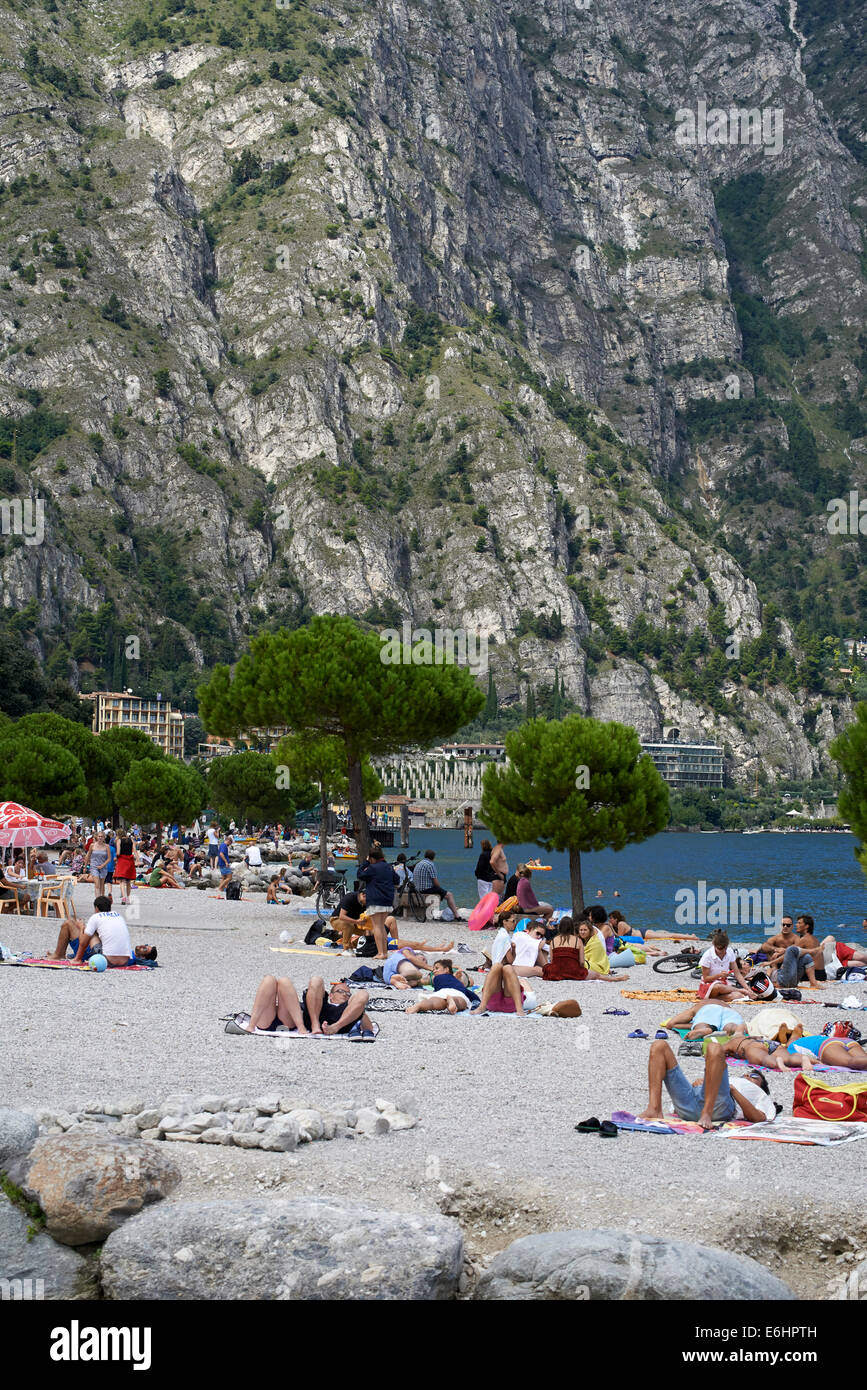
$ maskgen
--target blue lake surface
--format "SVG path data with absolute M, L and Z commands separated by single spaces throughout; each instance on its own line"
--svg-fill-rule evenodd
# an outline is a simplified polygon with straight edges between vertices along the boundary
M 609 909 L 620 908 L 627 920 L 645 928 L 676 929 L 677 890 L 690 889 L 698 895 L 698 883 L 704 880 L 709 894 L 713 888 L 767 890 L 773 903 L 775 890 L 781 891 L 784 912 L 812 914 L 819 934 L 854 940 L 861 934 L 861 920 L 867 913 L 867 882 L 854 854 L 856 838 L 844 833 L 785 834 L 772 832 L 748 835 L 736 833 L 665 833 L 616 853 L 610 850 L 581 856 L 585 903 L 600 902 Z M 439 881 L 454 892 L 459 906 L 471 906 L 478 898 L 473 871 L 485 831 L 476 826 L 473 850 L 463 848 L 463 830 L 411 830 L 409 854 L 434 848 Z M 528 858 L 552 865 L 552 872 L 534 872 L 533 885 L 537 897 L 567 910 L 570 906 L 568 855 L 542 851 L 537 845 L 507 846 L 510 871 Z M 726 929 L 733 940 L 758 940 L 765 934 L 764 927 L 728 925 Z M 698 936 L 706 936 L 714 925 L 694 927 Z M 392 860 L 400 849 L 396 847 L 386 855 Z

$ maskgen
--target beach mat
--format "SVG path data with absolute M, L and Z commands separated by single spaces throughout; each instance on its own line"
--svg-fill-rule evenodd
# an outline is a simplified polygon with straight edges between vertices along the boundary
M 22 966 L 79 971 L 85 971 L 90 974 L 105 973 L 92 970 L 89 964 L 85 962 L 78 963 L 71 960 L 56 960 L 45 958 L 28 957 L 1 961 L 1 965 Z M 155 967 L 151 965 L 143 963 L 130 965 L 107 967 L 113 971 L 148 971 Z
M 254 1037 L 276 1039 L 283 1041 L 290 1040 L 296 1040 L 308 1042 L 313 1042 L 351 1041 L 350 1036 L 346 1034 L 303 1034 L 291 1031 L 283 1032 L 274 1032 L 263 1030 L 257 1030 L 245 1036 Z M 379 1036 L 380 1029 L 379 1025 L 374 1022 L 374 1039 Z
M 669 1115 L 662 1121 L 642 1121 L 633 1116 L 621 1119 L 616 1118 L 617 1115 L 627 1116 L 628 1112 L 613 1112 L 611 1119 L 619 1129 L 639 1131 L 657 1134 L 702 1135 L 719 1132 L 730 1127 L 748 1126 L 748 1121 L 730 1121 L 723 1125 L 716 1125 L 713 1130 L 706 1131 L 696 1122 L 691 1122 L 680 1119 L 676 1114 Z
M 627 998 L 649 1001 L 687 1003 L 699 1001 L 698 990 L 679 988 L 681 989 L 653 990 L 647 991 L 622 989 L 621 994 Z M 724 1006 L 739 1010 L 741 1006 L 767 1005 L 768 1000 L 756 1000 L 742 999 L 733 1001 Z M 822 1004 L 823 1000 L 806 999 L 789 1001 L 781 999 L 781 1006 L 792 1006 L 802 1003 Z M 702 1002 L 710 1004 L 724 1002 L 713 998 L 709 998 Z
M 782 1073 L 775 1067 L 758 1064 L 751 1064 L 740 1058 L 726 1057 L 728 1065 L 775 1073 L 780 1076 L 788 1074 Z M 811 1071 L 822 1072 L 844 1072 L 850 1074 L 860 1073 L 860 1069 L 839 1067 L 818 1062 L 814 1062 Z M 787 1073 L 795 1077 L 799 1072 L 794 1068 L 789 1068 Z
M 413 997 L 400 997 L 377 996 L 369 999 L 365 1007 L 365 1012 L 405 1012 L 407 1006 L 415 1001 Z
M 867 1123 L 840 1123 L 796 1117 L 786 1118 L 779 1116 L 775 1121 L 749 1125 L 739 1131 L 729 1131 L 727 1126 L 721 1137 L 731 1139 L 744 1139 L 809 1145 L 826 1146 L 856 1141 L 867 1137 Z
M 285 946 L 273 947 L 268 948 L 274 953 L 297 954 L 304 954 L 320 956 L 335 956 L 341 953 L 330 947 L 323 947 L 316 949 L 306 947 L 302 948 L 298 948 Z
M 687 1003 L 697 1001 L 697 990 L 675 989 L 648 991 L 622 989 L 620 993 L 623 997 L 654 1002 L 668 1002 Z

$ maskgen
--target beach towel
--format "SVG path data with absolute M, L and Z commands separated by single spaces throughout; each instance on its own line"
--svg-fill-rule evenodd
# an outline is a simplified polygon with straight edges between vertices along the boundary
M 378 996 L 369 999 L 364 1012 L 405 1012 L 407 1006 L 415 1001 L 414 995 L 410 997 Z M 404 992 L 404 996 L 408 993 Z
M 56 960 L 45 958 L 25 957 L 8 960 L 3 960 L 0 964 L 12 966 L 25 966 L 65 970 L 82 971 L 95 975 L 100 972 L 93 970 L 87 962 L 76 962 L 72 960 Z M 110 966 L 109 971 L 148 971 L 158 966 L 158 962 L 148 963 L 143 962 L 134 964 L 121 966 Z
M 627 998 L 651 1001 L 665 1001 L 683 1003 L 696 1002 L 699 997 L 698 990 L 682 989 L 675 989 L 648 991 L 634 991 L 622 989 L 621 994 Z M 726 1000 L 726 1006 L 739 1010 L 743 1006 L 767 1006 L 764 1000 L 741 999 L 732 1001 L 730 1005 Z M 804 999 L 800 1001 L 792 1001 L 798 1003 L 808 1003 L 821 1005 L 823 1001 Z M 724 1002 L 710 999 L 709 1003 Z M 804 989 L 802 984 L 799 988 Z
M 740 1058 L 726 1057 L 728 1065 L 776 1073 L 778 1075 L 786 1075 L 787 1073 L 780 1073 L 776 1067 L 760 1064 L 751 1064 Z M 812 1070 L 818 1072 L 845 1072 L 851 1074 L 858 1069 L 853 1069 L 833 1066 L 814 1061 Z M 792 1067 L 788 1072 L 793 1077 L 800 1074 Z
M 676 1132 L 671 1125 L 661 1122 L 652 1122 L 640 1121 L 628 1112 L 617 1111 L 611 1114 L 611 1120 L 620 1129 L 632 1131 L 642 1131 L 657 1134 L 672 1135 Z
M 624 997 L 634 999 L 660 1002 L 664 1001 L 682 1003 L 692 1002 L 698 999 L 697 990 L 681 989 L 674 989 L 650 991 L 630 990 L 622 989 L 621 993 Z
M 716 1126 L 710 1131 L 704 1130 L 698 1123 L 683 1120 L 675 1113 L 665 1116 L 664 1121 L 642 1121 L 626 1112 L 614 1112 L 611 1118 L 618 1128 L 659 1134 L 664 1133 L 685 1135 L 715 1133 L 730 1127 L 739 1127 L 748 1125 L 747 1121 L 732 1121 Z
M 257 1029 L 244 1035 L 248 1037 L 257 1037 L 275 1039 L 282 1041 L 293 1040 L 328 1042 L 341 1040 L 346 1041 L 351 1040 L 351 1035 L 347 1033 L 324 1034 L 300 1033 L 296 1031 L 289 1030 L 277 1032 L 268 1030 Z M 241 1019 L 249 1021 L 249 1014 L 242 1012 L 220 1018 L 221 1023 Z M 379 1024 L 373 1023 L 373 1030 L 374 1039 L 379 1036 L 380 1030 Z
M 259 1037 L 276 1038 L 282 1041 L 293 1040 L 324 1042 L 330 1042 L 339 1040 L 350 1041 L 350 1034 L 346 1033 L 328 1034 L 304 1034 L 293 1031 L 289 1031 L 276 1033 L 258 1029 L 254 1032 L 247 1035 L 251 1037 Z M 374 1039 L 379 1035 L 379 1025 L 374 1023 L 373 1028 Z
M 867 1137 L 867 1125 L 860 1124 L 840 1123 L 802 1118 L 786 1118 L 778 1117 L 775 1121 L 758 1123 L 737 1131 L 724 1131 L 720 1137 L 734 1139 L 745 1139 L 824 1146 L 856 1141 Z
M 297 954 L 304 954 L 320 956 L 337 954 L 333 947 L 325 947 L 317 949 L 296 947 L 272 947 L 268 948 L 274 953 Z

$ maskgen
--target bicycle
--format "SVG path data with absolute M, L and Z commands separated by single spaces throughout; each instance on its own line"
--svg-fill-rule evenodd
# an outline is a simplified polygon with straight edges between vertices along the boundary
M 346 891 L 346 870 L 330 870 L 321 875 L 316 894 L 316 910 L 319 915 L 330 913 L 337 908 Z
M 680 973 L 688 971 L 696 972 L 701 955 L 701 951 L 691 948 L 686 948 L 672 955 L 659 958 L 653 964 L 653 971 L 664 974 Z
M 406 875 L 398 899 L 399 907 L 411 913 L 417 922 L 422 923 L 426 921 L 426 903 L 414 884 L 412 874 L 420 856 L 418 854 L 406 863 Z

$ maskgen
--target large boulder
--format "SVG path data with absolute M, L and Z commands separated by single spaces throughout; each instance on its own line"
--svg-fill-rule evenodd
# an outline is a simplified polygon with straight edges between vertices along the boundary
M 0 1171 L 6 1171 L 12 1162 L 24 1158 L 30 1152 L 38 1137 L 39 1129 L 37 1122 L 32 1116 L 25 1112 L 8 1109 L 0 1109 Z
M 95 1296 L 95 1281 L 87 1261 L 80 1255 L 41 1232 L 34 1234 L 32 1219 L 0 1193 L 0 1300 L 41 1300 L 82 1299 Z
M 181 1182 L 181 1172 L 161 1147 L 107 1134 L 71 1132 L 39 1139 L 30 1153 L 28 1169 L 20 1184 L 29 1200 L 37 1201 L 45 1214 L 48 1233 L 68 1246 L 102 1240 L 129 1218 L 170 1193 Z
M 481 1300 L 634 1300 L 646 1301 L 717 1300 L 795 1301 L 798 1295 L 757 1262 L 708 1247 L 647 1235 L 632 1235 L 616 1230 L 572 1230 L 522 1237 L 496 1255 L 477 1285 L 474 1297 Z
M 179 1203 L 140 1214 L 110 1236 L 102 1251 L 102 1283 L 108 1297 L 117 1300 L 263 1300 L 267 1301 L 446 1300 L 456 1297 L 462 1266 L 462 1234 L 456 1222 L 441 1216 L 405 1215 L 323 1198 L 292 1200 Z

